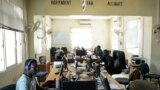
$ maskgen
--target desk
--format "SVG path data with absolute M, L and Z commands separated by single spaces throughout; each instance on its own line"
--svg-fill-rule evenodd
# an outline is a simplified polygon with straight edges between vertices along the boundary
M 125 90 L 125 87 L 117 82 L 114 78 L 111 78 L 113 77 L 109 75 L 107 71 L 103 71 L 100 73 L 104 76 L 103 77 L 107 78 L 111 89 L 116 90 Z
M 59 71 L 58 69 L 60 68 L 53 67 L 49 74 L 48 75 L 44 83 L 43 84 L 47 85 L 47 82 L 50 81 L 54 82 L 56 78 L 60 77 L 59 76 L 59 74 L 55 74 L 56 72 L 60 72 Z M 69 64 L 67 65 L 68 71 L 69 74 L 71 72 L 76 74 L 76 71 L 74 67 Z M 81 79 L 85 80 L 91 80 L 92 79 L 93 81 L 93 75 L 92 77 L 88 76 L 90 77 L 87 77 L 88 78 L 86 79 L 86 77 L 85 77 L 81 77 Z M 66 73 L 68 72 L 64 73 L 64 75 L 68 74 Z M 81 75 L 83 76 L 85 74 Z

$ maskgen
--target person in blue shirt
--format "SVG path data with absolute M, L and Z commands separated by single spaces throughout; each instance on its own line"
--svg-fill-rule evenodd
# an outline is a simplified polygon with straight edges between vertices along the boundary
M 34 59 L 27 59 L 25 63 L 24 73 L 22 75 L 18 80 L 16 84 L 16 90 L 46 90 L 44 89 L 38 85 L 37 81 L 35 77 L 37 72 L 37 61 Z
M 94 53 L 95 55 L 100 57 L 101 60 L 103 56 L 103 52 L 100 45 L 99 45 L 95 48 Z

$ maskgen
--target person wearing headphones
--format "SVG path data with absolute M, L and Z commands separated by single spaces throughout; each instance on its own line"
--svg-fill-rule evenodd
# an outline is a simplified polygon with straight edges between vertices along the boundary
M 27 59 L 25 63 L 24 73 L 22 75 L 18 80 L 16 84 L 16 90 L 45 90 L 45 89 L 39 86 L 37 82 L 35 77 L 37 72 L 37 61 L 34 59 Z

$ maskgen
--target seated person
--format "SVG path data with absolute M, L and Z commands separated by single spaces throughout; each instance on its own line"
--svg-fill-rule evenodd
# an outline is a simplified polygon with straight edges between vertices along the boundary
M 56 53 L 55 57 L 56 55 L 55 59 L 56 57 L 56 61 L 63 61 L 63 63 L 66 69 L 67 69 L 67 62 L 65 54 L 64 56 L 64 51 L 59 48 L 60 49 L 57 49 Z
M 82 54 L 83 55 L 87 55 L 87 52 L 84 47 L 81 48 Z
M 39 86 L 35 77 L 35 76 L 37 72 L 37 61 L 34 59 L 28 59 L 27 61 L 26 59 L 25 65 L 24 72 L 20 78 L 18 80 L 16 84 L 16 90 L 45 90 L 45 89 Z
M 110 56 L 111 51 L 105 49 L 104 51 L 104 55 L 102 59 L 100 60 L 103 61 L 105 64 L 105 68 L 111 76 L 112 74 L 113 69 L 114 65 L 114 62 L 112 56 Z
M 101 60 L 103 56 L 103 52 L 100 45 L 99 45 L 95 48 L 94 53 L 95 55 L 100 57 Z

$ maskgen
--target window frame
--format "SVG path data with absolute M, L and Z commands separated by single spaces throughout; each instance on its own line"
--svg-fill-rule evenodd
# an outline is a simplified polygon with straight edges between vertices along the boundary
M 140 18 L 135 18 L 127 21 L 125 25 L 126 25 L 124 33 L 125 49 L 126 51 L 127 52 L 133 55 L 137 54 L 135 55 L 140 55 L 141 57 L 142 53 L 142 51 L 143 47 L 142 49 L 143 39 L 143 24 L 142 20 L 143 22 L 142 18 L 138 17 Z M 127 23 L 134 22 L 135 20 L 138 24 L 137 28 L 138 28 L 139 31 L 137 32 L 138 34 L 138 40 L 137 47 L 128 48 L 127 45 L 127 38 L 126 40 L 127 36 L 126 37 L 127 32 L 126 34 L 127 28 Z M 136 49 L 134 48 L 138 48 L 138 49 L 137 53 L 132 52 L 134 51 L 129 51 L 126 49 Z
M 0 73 L 5 71 L 17 65 L 22 63 L 23 62 L 22 58 L 23 60 L 23 51 L 26 49 L 23 49 L 23 38 L 25 37 L 22 36 L 24 33 L 24 32 L 16 30 L 13 30 L 9 28 L 4 28 L 6 27 L 2 28 L 4 27 L 0 27 L 0 29 L 2 32 L 3 37 L 2 35 L 3 43 L 2 42 L 3 47 L 3 52 L 4 56 L 3 54 L 4 58 L 3 61 L 3 65 L 4 69 L 3 67 L 0 71 Z M 15 45 L 14 50 L 15 58 L 14 56 L 15 60 L 14 58 L 15 62 L 15 63 L 11 65 L 7 66 L 7 54 L 6 47 L 7 49 L 6 44 L 7 44 L 6 41 L 6 35 L 7 31 L 6 33 L 7 29 L 8 31 L 12 31 L 14 34 L 14 39 L 15 43 L 14 41 Z M 17 44 L 18 42 L 16 32 L 17 34 L 17 32 L 21 34 L 21 38 L 20 37 L 21 45 L 22 48 L 20 54 L 21 52 L 21 62 L 18 63 L 17 54 L 18 54 L 17 51 L 18 47 L 17 49 Z

